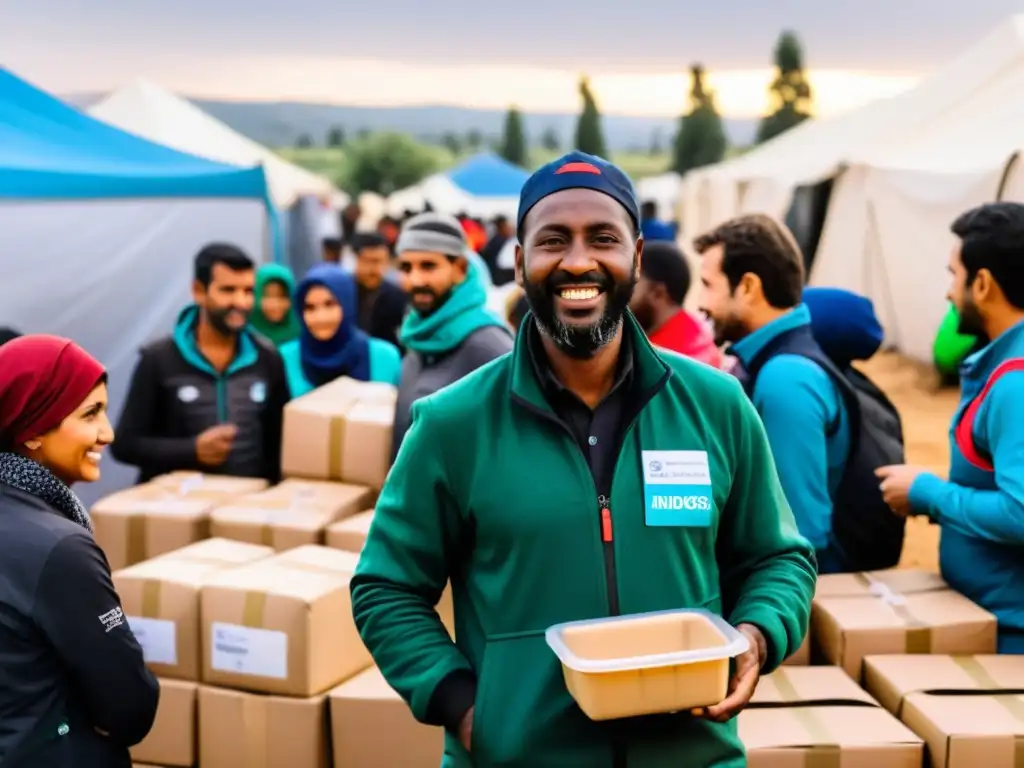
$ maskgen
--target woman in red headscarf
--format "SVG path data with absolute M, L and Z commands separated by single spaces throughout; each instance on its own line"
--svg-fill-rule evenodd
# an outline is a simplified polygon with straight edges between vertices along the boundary
M 101 365 L 73 342 L 53 336 L 28 335 L 0 345 L 0 764 L 7 768 L 131 768 L 128 747 L 144 739 L 153 724 L 159 696 L 159 684 L 145 666 L 142 651 L 126 622 L 105 556 L 94 541 L 89 516 L 71 489 L 73 483 L 98 480 L 103 449 L 114 439 L 107 413 L 106 373 Z

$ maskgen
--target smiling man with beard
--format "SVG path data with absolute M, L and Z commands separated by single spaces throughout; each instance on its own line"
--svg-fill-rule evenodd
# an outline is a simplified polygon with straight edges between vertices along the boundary
M 799 647 L 805 633 L 816 578 L 812 550 L 795 529 L 759 419 L 734 378 L 670 352 L 656 352 L 627 308 L 642 256 L 637 199 L 630 181 L 616 166 L 576 151 L 538 170 L 522 187 L 515 274 L 531 305 L 511 353 L 414 405 L 412 424 L 376 505 L 375 517 L 352 584 L 353 613 L 363 639 L 389 684 L 405 698 L 417 720 L 446 727 L 444 768 L 563 768 L 661 768 L 669 765 L 738 768 L 747 764 L 733 717 L 747 703 L 759 678 Z M 728 618 L 748 639 L 725 700 L 704 710 L 595 722 L 588 719 L 567 690 L 559 661 L 545 641 L 545 629 L 560 622 L 683 608 L 703 608 Z M 454 601 L 455 639 L 449 636 L 434 608 L 449 580 Z
M 411 307 L 399 331 L 399 342 L 406 351 L 402 366 L 393 438 L 392 457 L 396 456 L 409 425 L 412 403 L 457 381 L 478 368 L 511 350 L 512 335 L 501 318 L 487 309 L 487 289 L 481 260 L 470 252 L 462 226 L 456 218 L 436 213 L 425 213 L 407 220 L 397 241 L 398 267 L 404 288 L 409 295 Z
M 289 398 L 283 363 L 277 349 L 247 326 L 254 302 L 255 268 L 252 260 L 234 245 L 212 244 L 203 248 L 194 259 L 193 304 L 181 311 L 173 335 L 154 342 L 142 349 L 118 425 L 118 446 L 110 448 L 116 460 L 140 468 L 140 483 L 165 472 L 185 470 L 276 480 L 279 476 L 283 408 Z
M 986 346 L 968 357 L 961 368 L 961 402 L 950 431 L 951 463 L 947 481 L 920 467 L 902 465 L 879 468 L 882 492 L 896 515 L 921 514 L 941 526 L 940 567 L 944 579 L 954 588 L 997 616 L 999 623 L 999 653 L 1024 654 L 1024 204 L 1005 202 L 984 205 L 962 214 L 951 227 L 958 240 L 949 259 L 950 287 L 947 297 L 960 313 L 960 333 L 992 339 Z

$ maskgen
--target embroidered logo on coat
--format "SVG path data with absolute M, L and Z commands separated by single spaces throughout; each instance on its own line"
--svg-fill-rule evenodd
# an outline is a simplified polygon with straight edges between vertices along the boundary
M 124 624 L 125 618 L 122 610 L 119 606 L 97 617 L 103 625 L 107 633 Z
M 262 381 L 258 381 L 253 383 L 250 389 L 250 398 L 253 403 L 261 403 L 265 402 L 267 395 L 267 391 L 266 384 Z
M 197 387 L 190 385 L 186 385 L 179 388 L 177 394 L 178 399 L 183 403 L 190 403 L 194 402 L 198 399 L 200 394 Z

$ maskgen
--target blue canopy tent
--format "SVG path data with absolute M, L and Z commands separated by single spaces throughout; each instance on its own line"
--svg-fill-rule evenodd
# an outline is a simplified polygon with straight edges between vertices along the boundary
M 507 161 L 492 153 L 483 153 L 474 156 L 449 171 L 448 176 L 453 184 L 470 196 L 480 198 L 518 198 L 522 187 L 530 175 L 528 171 Z
M 262 168 L 241 169 L 208 161 L 154 144 L 94 120 L 0 67 L 0 255 L 5 275 L 0 284 L 0 326 L 11 326 L 25 333 L 52 333 L 75 339 L 107 366 L 112 413 L 118 414 L 139 347 L 154 337 L 169 333 L 181 308 L 191 300 L 192 258 L 202 246 L 215 241 L 234 243 L 261 262 L 267 252 L 269 217 L 267 186 Z M 102 484 L 86 496 L 127 484 L 133 476 L 126 468 L 106 467 Z

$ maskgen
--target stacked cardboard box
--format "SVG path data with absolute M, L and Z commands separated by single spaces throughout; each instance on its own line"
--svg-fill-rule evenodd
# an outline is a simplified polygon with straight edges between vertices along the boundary
M 290 402 L 285 408 L 282 447 L 282 472 L 283 476 L 338 481 L 380 489 L 389 471 L 397 391 L 392 385 L 357 381 L 343 377 Z
M 931 767 L 938 768 L 1016 768 L 1024 763 L 1024 655 L 926 656 L 883 655 L 866 657 L 864 664 L 865 687 L 890 711 L 927 742 Z
M 258 561 L 273 554 L 270 548 L 217 539 L 209 539 L 114 573 L 113 578 L 129 625 L 139 641 L 149 668 L 161 678 L 161 697 L 156 722 L 145 740 L 131 750 L 133 759 L 168 766 L 186 768 L 196 763 L 196 726 L 197 692 L 201 669 L 200 592 L 202 586 L 213 574 L 244 564 Z
M 748 752 L 749 768 L 805 768 L 811 766 L 842 766 L 846 768 L 921 768 L 923 757 L 923 741 L 858 686 L 840 667 L 783 667 L 761 680 L 748 708 L 739 715 L 738 724 L 740 736 Z
M 270 546 L 279 552 L 308 544 L 324 544 L 325 528 L 334 522 L 350 516 L 372 505 L 375 499 L 375 492 L 369 487 L 330 482 L 289 479 L 270 489 L 238 498 L 211 511 L 211 535 Z
M 877 654 L 963 654 L 994 653 L 996 648 L 997 623 L 994 616 L 951 589 L 934 572 L 915 570 L 888 570 L 869 573 L 820 576 L 812 608 L 812 634 L 827 663 L 841 665 L 853 679 L 860 681 L 862 663 L 865 656 Z
M 256 479 L 222 477 L 192 473 L 176 473 L 159 477 L 148 483 L 118 492 L 99 500 L 90 510 L 97 542 L 106 555 L 112 570 L 117 570 L 177 549 L 210 536 L 210 513 L 213 508 L 241 495 L 258 491 L 268 486 L 265 481 Z
M 334 768 L 374 767 L 387 768 L 437 768 L 443 757 L 443 729 L 422 725 L 415 720 L 406 704 L 386 682 L 378 669 L 374 667 L 360 674 L 331 691 L 329 695 Z
M 329 760 L 326 712 L 326 693 L 371 666 L 372 661 L 357 632 L 352 617 L 349 581 L 358 558 L 352 553 L 313 545 L 290 550 L 260 561 L 216 574 L 202 588 L 203 684 L 199 692 L 199 757 L 202 768 L 238 768 L 240 759 L 260 757 L 260 762 L 241 763 L 269 768 L 327 768 Z

